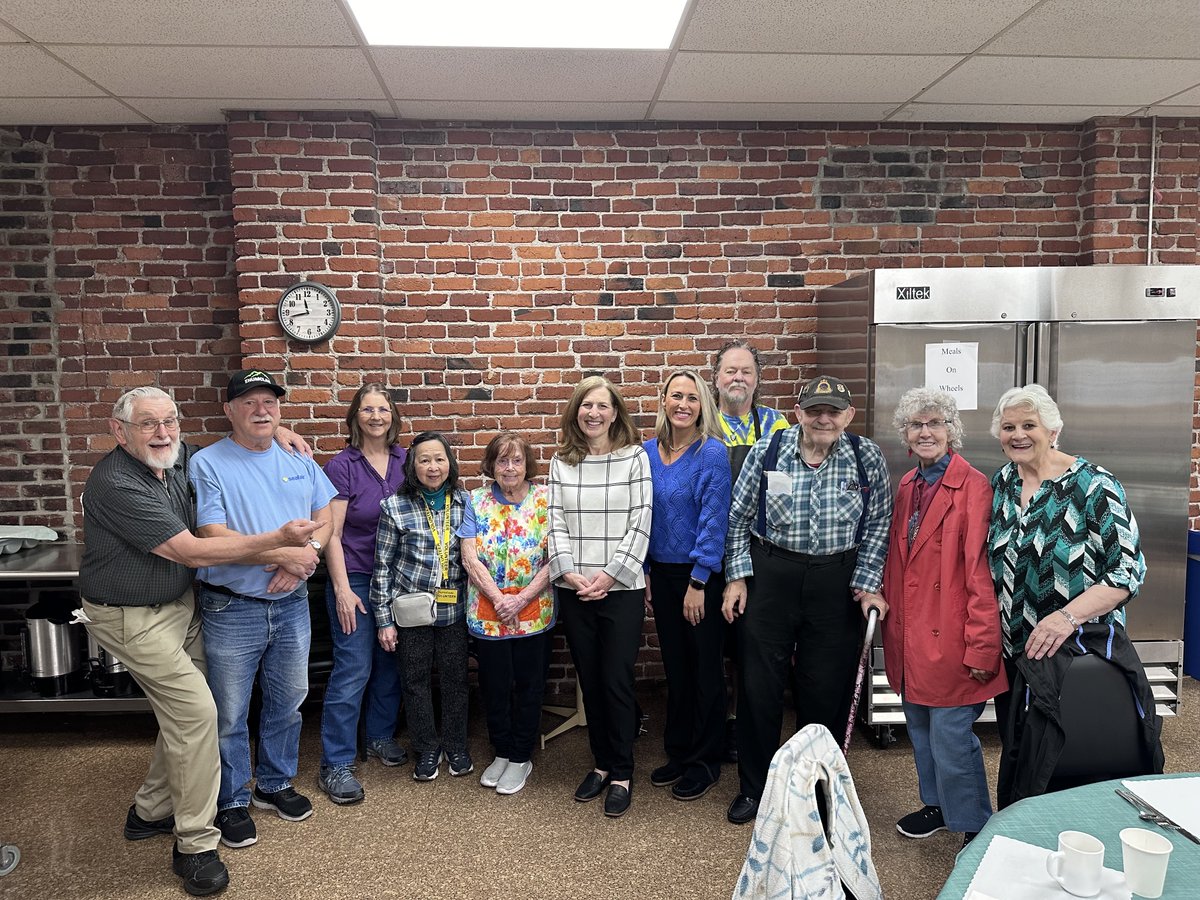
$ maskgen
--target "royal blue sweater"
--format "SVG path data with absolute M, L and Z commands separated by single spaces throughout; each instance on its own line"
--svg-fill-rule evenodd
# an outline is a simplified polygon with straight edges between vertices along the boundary
M 701 445 L 693 444 L 671 465 L 665 465 L 659 453 L 657 438 L 643 444 L 650 460 L 654 502 L 648 559 L 664 563 L 693 563 L 692 577 L 706 582 L 712 573 L 721 569 L 729 518 L 731 494 L 731 475 L 727 448 L 721 441 L 710 438 Z

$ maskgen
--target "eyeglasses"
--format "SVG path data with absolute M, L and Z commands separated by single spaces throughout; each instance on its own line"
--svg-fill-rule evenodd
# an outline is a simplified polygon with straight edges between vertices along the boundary
M 180 425 L 179 417 L 170 417 L 162 419 L 155 419 L 145 420 L 138 422 L 133 422 L 129 420 L 119 420 L 135 428 L 143 434 L 153 434 L 161 427 L 165 428 L 169 431 L 174 431 L 178 429 Z
M 939 431 L 944 430 L 947 426 L 947 421 L 942 419 L 933 419 L 924 422 L 912 421 L 905 423 L 905 427 L 908 432 L 914 434 L 919 434 L 924 428 L 928 427 L 930 431 Z
M 382 416 L 387 415 L 391 415 L 391 410 L 387 407 L 382 407 L 378 408 L 372 407 L 361 407 L 357 412 L 361 415 L 373 416 L 376 415 Z
M 522 469 L 525 465 L 525 460 L 521 457 L 506 457 L 495 460 L 495 468 L 500 469 Z

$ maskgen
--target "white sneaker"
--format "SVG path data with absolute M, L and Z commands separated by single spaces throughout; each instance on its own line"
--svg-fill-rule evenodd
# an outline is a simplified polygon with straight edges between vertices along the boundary
M 498 782 L 496 788 L 497 794 L 508 795 L 515 794 L 523 789 L 533 767 L 530 761 L 515 763 L 510 762 Z
M 480 779 L 480 783 L 483 787 L 490 788 L 495 788 L 499 782 L 509 764 L 509 759 L 501 757 L 496 757 L 487 767 L 482 774 Z

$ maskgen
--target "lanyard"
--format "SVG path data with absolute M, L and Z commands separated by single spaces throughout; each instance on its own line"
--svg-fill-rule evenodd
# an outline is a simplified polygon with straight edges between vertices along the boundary
M 451 533 L 450 523 L 451 503 L 451 497 L 448 492 L 445 498 L 444 521 L 444 532 L 440 541 L 432 511 L 427 501 L 423 501 L 424 510 L 434 543 L 443 581 L 449 581 L 449 549 Z

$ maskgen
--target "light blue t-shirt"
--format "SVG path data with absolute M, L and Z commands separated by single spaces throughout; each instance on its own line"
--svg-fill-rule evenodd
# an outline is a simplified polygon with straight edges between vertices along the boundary
M 189 476 L 197 495 L 197 526 L 222 524 L 239 533 L 249 535 L 274 530 L 292 519 L 309 518 L 328 505 L 338 492 L 313 459 L 291 454 L 273 443 L 267 451 L 251 451 L 227 437 L 193 455 L 190 461 Z M 262 565 L 227 564 L 200 568 L 197 577 L 201 581 L 224 586 L 237 593 L 272 599 L 287 596 L 288 592 L 270 594 L 266 589 L 274 573 L 264 571 Z

